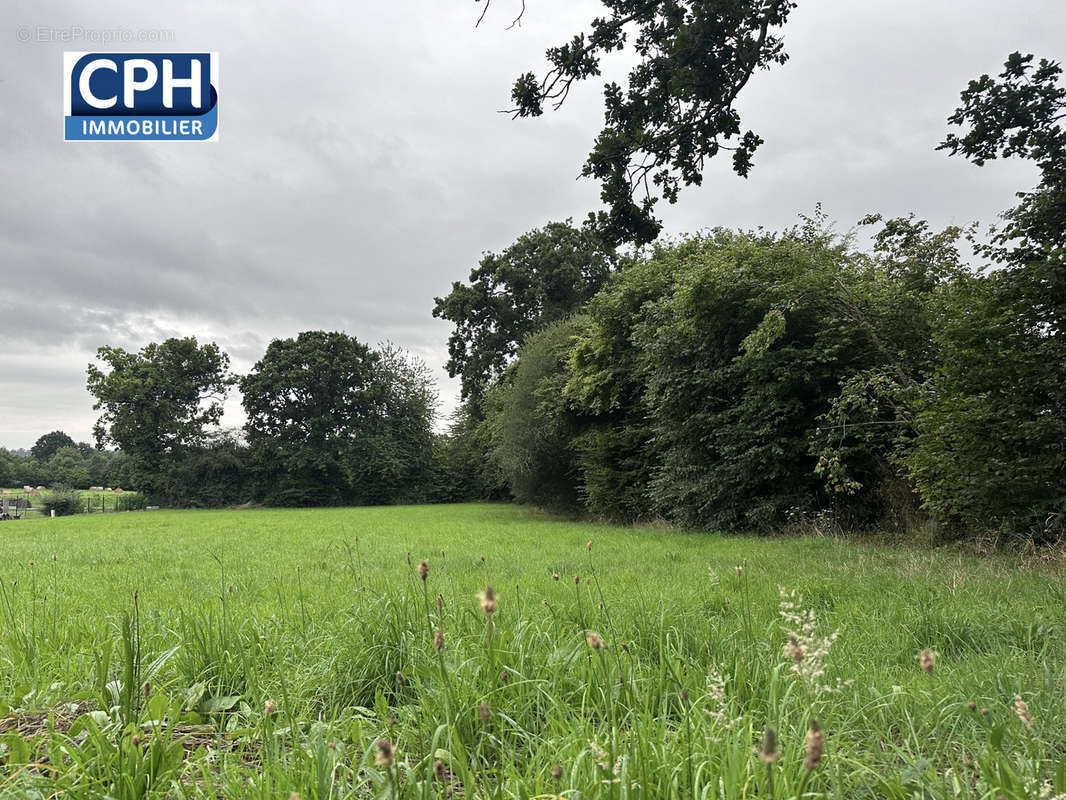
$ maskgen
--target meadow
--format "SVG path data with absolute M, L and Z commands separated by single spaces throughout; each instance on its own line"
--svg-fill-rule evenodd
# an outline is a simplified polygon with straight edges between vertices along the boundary
M 0 797 L 466 798 L 1049 798 L 1066 793 L 1066 709 L 1062 696 L 1066 586 L 1054 569 L 1011 558 L 822 538 L 762 538 L 571 522 L 505 504 L 346 509 L 140 512 L 3 522 L 4 560 L 0 568 Z

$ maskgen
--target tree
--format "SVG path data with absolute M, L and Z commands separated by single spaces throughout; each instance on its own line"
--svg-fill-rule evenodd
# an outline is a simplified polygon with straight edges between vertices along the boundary
M 41 462 L 48 462 L 60 448 L 67 447 L 76 447 L 76 444 L 70 436 L 61 431 L 54 431 L 40 436 L 31 449 L 32 456 Z
M 426 364 L 395 345 L 386 344 L 377 351 L 375 383 L 380 386 L 379 406 L 376 414 L 368 420 L 364 432 L 356 439 L 350 463 L 355 503 L 367 505 L 422 502 L 428 495 L 427 486 L 433 465 L 433 424 L 439 402 L 436 384 Z
M 245 428 L 260 478 L 260 492 L 269 502 L 311 505 L 394 502 L 411 496 L 430 464 L 432 419 L 436 399 L 425 367 L 393 347 L 377 352 L 352 337 L 340 332 L 308 331 L 293 339 L 272 340 L 264 356 L 240 382 L 248 422 Z
M 169 464 L 164 476 L 163 495 L 169 506 L 209 508 L 244 503 L 252 497 L 252 467 L 249 448 L 242 442 L 238 432 L 227 430 L 211 431 L 199 444 L 184 450 L 180 458 Z
M 81 453 L 76 446 L 65 446 L 56 451 L 49 462 L 48 467 L 51 478 L 50 487 L 63 486 L 80 489 L 88 488 L 90 480 L 89 470 Z
M 778 30 L 785 24 L 795 2 L 779 0 L 603 0 L 608 13 L 591 21 L 589 33 L 579 32 L 568 43 L 547 50 L 548 70 L 541 78 L 531 71 L 517 77 L 512 92 L 514 117 L 539 117 L 547 104 L 558 110 L 576 82 L 600 76 L 602 56 L 631 46 L 638 58 L 624 88 L 612 81 L 604 88 L 605 124 L 581 172 L 601 182 L 601 198 L 609 209 L 597 216 L 597 226 L 609 242 L 642 244 L 655 240 L 662 226 L 653 213 L 659 195 L 674 203 L 682 186 L 701 183 L 705 162 L 723 151 L 732 153 L 732 169 L 743 178 L 749 174 L 754 153 L 763 140 L 751 129 L 743 132 L 735 101 L 754 73 L 787 60 Z M 491 0 L 485 0 L 483 16 Z
M 164 470 L 182 451 L 203 441 L 208 426 L 217 425 L 223 413 L 222 401 L 235 379 L 228 373 L 229 357 L 214 343 L 199 345 L 194 336 L 145 345 L 139 352 L 129 352 L 120 348 L 100 347 L 96 357 L 106 365 L 106 370 L 92 363 L 88 367 L 88 390 L 97 399 L 93 409 L 103 411 L 94 428 L 98 445 L 117 444 L 129 458 L 132 476 L 137 488 L 153 494 L 160 490 Z
M 492 391 L 498 394 L 489 404 L 496 412 L 489 415 L 493 432 L 495 462 L 505 477 L 513 495 L 519 501 L 558 511 L 573 511 L 581 507 L 581 477 L 573 445 L 580 428 L 580 422 L 570 410 L 564 396 L 563 389 L 569 377 L 569 355 L 576 337 L 584 330 L 587 321 L 579 315 L 551 324 L 529 337 L 511 368 L 512 380 L 503 382 Z
M 929 509 L 943 519 L 959 520 L 975 528 L 997 528 L 1004 534 L 1052 538 L 1066 529 L 1066 129 L 1066 87 L 1060 86 L 1061 68 L 1055 63 L 1015 53 L 1008 58 L 998 80 L 985 75 L 970 83 L 949 122 L 969 129 L 961 135 L 950 133 L 940 147 L 980 164 L 999 157 L 1017 157 L 1034 161 L 1042 175 L 1035 190 L 1019 193 L 1019 204 L 1004 214 L 1004 224 L 977 252 L 992 259 L 998 269 L 961 280 L 941 300 L 935 338 L 943 354 L 922 395 L 916 422 L 917 438 L 907 462 Z
M 447 367 L 450 376 L 461 376 L 462 398 L 479 398 L 492 381 L 500 376 L 525 338 L 543 326 L 563 318 L 576 311 L 603 286 L 615 265 L 615 256 L 587 226 L 576 228 L 569 221 L 552 223 L 523 235 L 502 253 L 486 253 L 470 276 L 470 285 L 454 282 L 448 296 L 435 298 L 434 316 L 452 322 L 455 326 L 448 340 L 449 358 Z
M 917 223 L 894 221 L 885 226 L 897 237 L 908 238 L 907 256 L 873 257 L 855 251 L 831 233 L 820 215 L 783 234 L 718 231 L 654 249 L 650 257 L 631 266 L 588 304 L 589 323 L 573 349 L 564 396 L 583 424 L 573 442 L 590 511 L 627 520 L 655 513 L 685 526 L 773 527 L 795 514 L 832 510 L 848 514 L 849 521 L 870 522 L 884 506 L 879 494 L 884 482 L 899 476 L 889 445 L 896 441 L 890 405 L 864 405 L 859 430 L 881 431 L 883 416 L 891 435 L 857 436 L 831 416 L 845 388 L 872 385 L 874 376 L 888 375 L 910 387 L 931 358 L 921 296 L 938 286 L 938 265 L 924 265 L 925 251 L 951 248 Z M 844 471 L 823 469 L 823 448 L 835 453 L 849 476 L 848 491 L 836 491 Z

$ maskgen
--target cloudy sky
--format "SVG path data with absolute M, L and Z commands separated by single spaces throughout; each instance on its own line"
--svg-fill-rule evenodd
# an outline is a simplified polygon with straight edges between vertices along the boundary
M 287 3 L 2 0 L 0 12 L 0 446 L 28 448 L 41 433 L 58 428 L 88 440 L 94 417 L 85 387 L 85 366 L 103 343 L 133 348 L 174 334 L 218 341 L 240 372 L 249 369 L 271 339 L 310 329 L 343 329 L 370 343 L 391 340 L 422 356 L 439 375 L 444 411 L 454 407 L 456 387 L 443 370 L 449 326 L 431 317 L 433 298 L 467 275 L 483 251 L 503 249 L 522 232 L 551 220 L 583 216 L 598 203 L 598 188 L 575 178 L 602 120 L 599 86 L 581 85 L 562 111 L 537 120 L 512 121 L 504 113 L 514 75 L 543 65 L 543 49 L 568 39 L 603 8 L 590 0 L 530 0 L 521 28 L 506 30 L 521 0 L 496 0 L 482 27 L 473 27 L 481 6 L 470 0 L 399 0 Z M 784 227 L 820 202 L 845 231 L 866 212 L 917 213 L 938 225 L 993 219 L 1035 175 L 1025 164 L 997 163 L 979 169 L 933 150 L 967 80 L 998 68 L 1013 49 L 1066 60 L 1066 4 L 1059 0 L 802 0 L 785 30 L 790 62 L 752 80 L 741 99 L 742 120 L 766 139 L 748 181 L 731 176 L 725 163 L 711 167 L 704 188 L 684 191 L 678 205 L 664 209 L 668 232 L 681 233 L 714 225 Z M 220 142 L 152 142 L 64 143 L 61 139 L 63 50 L 220 51 Z M 63 43 L 61 37 L 116 31 L 170 39 L 156 45 Z M 240 424 L 239 400 L 232 399 L 225 422 Z M 624 74 L 625 55 L 608 64 L 609 74 Z

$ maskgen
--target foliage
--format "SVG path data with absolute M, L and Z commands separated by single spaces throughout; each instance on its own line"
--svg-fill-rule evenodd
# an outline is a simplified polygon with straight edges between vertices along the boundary
M 370 505 L 419 502 L 425 500 L 426 482 L 432 466 L 433 426 L 439 400 L 435 382 L 425 363 L 395 345 L 388 344 L 377 350 L 378 360 L 375 382 L 380 386 L 380 405 L 373 417 L 365 422 L 366 430 L 356 438 L 351 467 L 355 503 Z
M 1059 689 L 1066 679 L 1066 628 L 1062 625 L 1063 582 L 1055 563 L 1028 568 L 1018 558 L 812 538 L 692 536 L 657 528 L 618 528 L 549 519 L 513 505 L 396 508 L 169 512 L 99 515 L 4 524 L 5 560 L 0 566 L 1 768 L 4 797 L 277 798 L 492 798 L 581 797 L 590 800 L 665 798 L 922 798 L 926 800 L 1028 800 L 1064 793 L 1066 710 Z M 823 732 L 821 757 L 808 769 L 811 721 Z M 761 759 L 766 727 L 777 732 L 774 758 Z M 476 597 L 492 584 L 496 606 L 489 617 Z M 376 763 L 381 739 L 395 745 L 392 763 Z M 416 570 L 422 558 L 429 562 L 425 583 Z
M 615 256 L 587 226 L 576 228 L 568 221 L 549 224 L 525 234 L 501 253 L 487 253 L 470 275 L 469 284 L 454 282 L 450 294 L 435 299 L 434 316 L 450 321 L 455 326 L 448 340 L 449 358 L 447 365 L 449 375 L 461 377 L 463 399 L 479 398 L 492 381 L 500 376 L 522 342 L 535 331 L 576 311 L 601 287 L 614 266 Z
M 1066 88 L 1060 85 L 1061 69 L 1058 64 L 1015 53 L 1010 56 L 998 81 L 986 75 L 972 82 L 962 94 L 962 104 L 948 121 L 970 129 L 961 136 L 951 133 L 941 146 L 980 165 L 998 157 L 1018 157 L 1033 161 L 1041 171 L 1041 182 L 1033 191 L 1019 193 L 1019 204 L 1004 215 L 1005 224 L 978 252 L 997 261 L 997 271 L 959 281 L 941 305 L 935 337 L 943 355 L 921 398 L 916 445 L 909 463 L 928 506 L 945 519 L 959 519 L 972 528 L 997 528 L 1007 533 L 1050 538 L 1066 530 L 1066 338 L 1066 132 L 1061 123 L 1066 113 Z
M 79 492 L 67 486 L 55 486 L 46 495 L 40 505 L 44 516 L 50 516 L 54 510 L 56 517 L 78 514 L 85 510 L 85 504 Z
M 61 431 L 53 431 L 39 437 L 31 449 L 31 453 L 33 457 L 42 462 L 48 462 L 60 448 L 67 447 L 76 447 L 76 444 L 70 436 Z
M 47 465 L 43 464 L 34 457 L 21 455 L 4 449 L 0 449 L 0 477 L 4 478 L 0 485 L 17 487 L 45 485 L 49 480 Z
M 254 496 L 254 473 L 250 451 L 233 431 L 217 431 L 210 434 L 199 444 L 185 449 L 180 457 L 168 466 L 161 483 L 161 502 L 169 507 L 215 508 L 247 502 Z
M 782 39 L 775 31 L 783 26 L 795 4 L 786 0 L 669 0 L 649 3 L 644 0 L 603 0 L 608 13 L 593 20 L 588 35 L 581 31 L 569 42 L 546 51 L 550 69 L 541 79 L 530 71 L 517 78 L 512 91 L 515 117 L 540 117 L 547 103 L 559 109 L 575 82 L 601 75 L 601 58 L 630 44 L 638 59 L 624 87 L 610 81 L 604 89 L 605 123 L 583 168 L 583 174 L 601 182 L 601 197 L 609 210 L 599 213 L 598 226 L 609 242 L 645 244 L 656 238 L 662 226 L 653 213 L 659 195 L 673 203 L 682 186 L 701 183 L 706 161 L 722 151 L 731 152 L 733 171 L 746 178 L 756 149 L 763 141 L 753 130 L 743 131 L 735 100 L 755 72 L 786 61 Z
M 51 486 L 60 485 L 83 489 L 88 487 L 90 483 L 90 473 L 81 452 L 75 446 L 65 446 L 57 450 L 48 463 Z
M 944 237 L 927 234 L 923 223 L 894 219 L 882 233 L 880 258 L 859 253 L 827 231 L 824 218 L 818 217 L 785 234 L 718 232 L 656 247 L 646 261 L 631 266 L 588 304 L 589 325 L 574 350 L 566 396 L 590 421 L 575 440 L 590 511 L 627 521 L 656 513 L 686 526 L 768 527 L 800 514 L 835 508 L 867 523 L 883 511 L 878 495 L 882 482 L 899 476 L 892 455 L 901 433 L 888 425 L 909 422 L 909 417 L 882 419 L 922 375 L 932 357 L 924 301 L 953 266 L 950 230 Z M 886 396 L 872 406 L 855 402 L 887 375 Z M 843 436 L 849 424 L 859 429 L 859 435 Z
M 431 429 L 437 399 L 424 365 L 391 346 L 377 352 L 342 332 L 306 331 L 294 339 L 274 340 L 250 373 L 239 381 L 248 420 L 245 428 L 258 474 L 258 495 L 275 504 L 324 505 L 347 503 L 388 503 L 411 499 L 423 484 L 430 465 Z
M 587 509 L 598 515 L 630 522 L 651 515 L 651 502 L 647 492 L 656 463 L 650 452 L 652 429 L 644 403 L 644 384 L 637 366 L 639 349 L 633 336 L 647 305 L 665 295 L 700 246 L 695 239 L 672 244 L 656 244 L 649 258 L 636 261 L 591 300 L 585 310 L 591 324 L 574 345 L 569 379 L 564 390 L 569 401 L 585 417 L 583 430 L 573 443 L 579 459 Z
M 468 400 L 461 403 L 454 414 L 446 434 L 436 437 L 434 447 L 434 488 L 428 497 L 434 502 L 463 502 L 477 500 L 503 500 L 510 497 L 508 487 L 495 462 L 490 456 L 492 449 L 492 425 L 485 417 L 481 402 Z
M 487 416 L 493 420 L 494 458 L 516 500 L 554 510 L 571 511 L 580 508 L 580 478 L 572 445 L 578 424 L 567 407 L 562 391 L 568 377 L 567 366 L 573 342 L 586 325 L 582 317 L 573 317 L 548 325 L 525 341 L 511 370 L 510 380 L 501 382 L 492 401 L 495 411 Z
M 228 374 L 229 357 L 214 343 L 199 345 L 193 336 L 148 344 L 138 352 L 128 352 L 120 348 L 100 347 L 96 357 L 106 365 L 106 371 L 95 364 L 88 365 L 88 389 L 95 399 L 94 409 L 104 411 L 94 427 L 98 446 L 112 443 L 117 445 L 129 456 L 131 473 L 138 488 L 151 492 L 158 491 L 160 479 L 166 465 L 186 448 L 202 443 L 207 426 L 217 424 L 222 414 L 222 400 L 235 379 Z

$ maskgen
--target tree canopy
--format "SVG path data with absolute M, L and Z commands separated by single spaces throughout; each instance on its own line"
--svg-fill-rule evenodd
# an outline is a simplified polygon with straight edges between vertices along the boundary
M 106 367 L 88 364 L 88 389 L 95 398 L 94 410 L 103 411 L 94 428 L 98 445 L 116 444 L 128 455 L 139 486 L 149 491 L 158 491 L 167 460 L 182 450 L 202 441 L 207 427 L 218 423 L 222 415 L 224 397 L 235 380 L 228 372 L 229 358 L 214 342 L 200 345 L 194 337 L 168 339 L 160 343 L 150 343 L 137 352 L 106 346 L 98 349 L 97 357 Z
M 49 461 L 61 447 L 77 447 L 75 441 L 63 431 L 53 431 L 43 435 L 37 439 L 31 450 L 32 456 L 38 460 L 44 462 Z
M 588 226 L 576 227 L 569 221 L 553 222 L 525 234 L 500 253 L 486 253 L 476 268 L 471 271 L 468 284 L 453 282 L 450 294 L 435 299 L 434 316 L 452 322 L 454 327 L 448 341 L 448 374 L 461 377 L 463 398 L 479 398 L 489 383 L 500 376 L 524 340 L 541 327 L 564 318 L 578 309 L 603 286 L 616 264 L 616 256 Z
M 654 212 L 659 198 L 675 203 L 682 186 L 701 184 L 706 161 L 724 151 L 731 154 L 733 171 L 746 178 L 762 140 L 753 130 L 744 130 L 735 102 L 754 73 L 787 60 L 779 32 L 796 3 L 786 0 L 602 0 L 606 13 L 592 20 L 588 31 L 577 32 L 570 41 L 547 49 L 548 70 L 540 76 L 530 71 L 516 78 L 512 91 L 514 117 L 538 117 L 549 107 L 559 109 L 577 82 L 600 76 L 604 56 L 628 48 L 638 57 L 624 85 L 609 81 L 604 89 L 605 123 L 581 171 L 601 184 L 601 198 L 608 208 L 595 217 L 599 230 L 610 243 L 646 244 L 657 237 L 662 227 Z
M 391 347 L 378 352 L 343 332 L 305 331 L 294 338 L 273 340 L 251 372 L 239 381 L 248 420 L 245 429 L 261 479 L 260 494 L 274 501 L 300 504 L 375 503 L 394 501 L 418 485 L 418 471 L 429 462 L 436 396 L 424 366 Z

